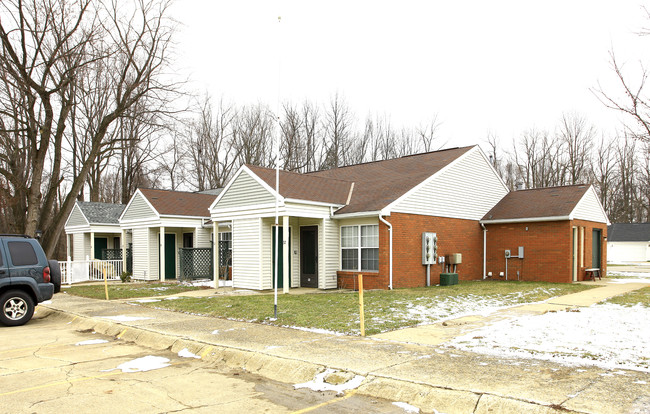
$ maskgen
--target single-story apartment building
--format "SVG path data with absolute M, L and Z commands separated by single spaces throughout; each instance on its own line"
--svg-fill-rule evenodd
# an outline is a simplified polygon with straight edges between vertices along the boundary
M 132 238 L 133 278 L 141 280 L 163 280 L 179 278 L 181 267 L 179 257 L 179 249 L 212 248 L 212 228 L 208 209 L 217 196 L 213 193 L 199 193 L 138 188 L 132 197 L 119 218 L 119 223 L 122 233 Z M 207 277 L 211 276 L 209 271 L 211 250 L 207 255 L 207 261 L 202 261 L 208 270 Z M 223 238 L 228 231 L 222 230 Z
M 613 263 L 642 262 L 650 261 L 650 223 L 612 223 L 608 228 L 608 238 L 607 242 L 608 258 L 608 262 Z
M 219 223 L 228 223 L 232 230 L 232 278 L 234 287 L 261 290 L 274 288 L 275 233 L 278 232 L 278 287 L 356 288 L 358 274 L 363 273 L 365 288 L 393 288 L 426 286 L 428 269 L 431 284 L 438 284 L 440 272 L 454 269 L 461 279 L 481 279 L 491 272 L 498 275 L 505 264 L 505 248 L 518 249 L 521 245 L 531 253 L 522 260 L 529 267 L 513 270 L 527 280 L 549 280 L 569 282 L 583 278 L 584 269 L 594 265 L 604 270 L 606 254 L 602 242 L 606 237 L 607 218 L 591 186 L 576 186 L 565 191 L 571 195 L 567 201 L 555 194 L 564 190 L 510 192 L 478 145 L 439 151 L 303 174 L 279 171 L 279 187 L 276 192 L 276 170 L 249 165 L 242 166 L 211 205 L 210 216 L 216 233 Z M 522 222 L 524 228 L 546 238 L 545 248 L 536 248 L 507 233 Z M 423 265 L 423 233 L 434 234 L 437 250 L 435 264 Z M 508 209 L 510 197 L 517 203 L 537 203 L 539 210 Z M 587 258 L 597 247 L 600 256 L 594 256 L 591 263 Z M 499 237 L 514 237 L 511 242 L 501 243 Z M 544 269 L 535 263 L 555 263 Z M 489 214 L 503 200 L 501 207 Z
M 77 201 L 74 206 L 64 226 L 67 240 L 67 256 L 73 260 L 101 259 L 106 250 L 121 248 L 122 242 L 131 242 L 124 238 L 118 220 L 125 207 L 121 204 Z

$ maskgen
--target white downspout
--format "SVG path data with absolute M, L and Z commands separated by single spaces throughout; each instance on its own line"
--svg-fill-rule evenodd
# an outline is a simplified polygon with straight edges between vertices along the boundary
M 487 230 L 484 224 L 480 222 L 480 224 L 483 229 L 483 279 L 486 279 L 486 240 Z
M 389 285 L 389 289 L 393 290 L 393 232 L 392 225 L 383 218 L 381 214 L 379 214 L 378 219 L 388 227 L 389 233 Z

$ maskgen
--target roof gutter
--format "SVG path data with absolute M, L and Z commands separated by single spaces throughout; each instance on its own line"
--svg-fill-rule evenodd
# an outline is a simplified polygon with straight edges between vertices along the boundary
M 389 284 L 388 288 L 392 290 L 393 288 L 393 232 L 392 225 L 384 219 L 380 213 L 377 218 L 388 227 L 389 233 Z
M 478 221 L 483 225 L 484 224 L 515 223 L 536 222 L 561 221 L 570 220 L 574 219 L 570 216 L 557 216 L 553 217 L 536 217 L 524 218 L 508 219 L 482 220 Z

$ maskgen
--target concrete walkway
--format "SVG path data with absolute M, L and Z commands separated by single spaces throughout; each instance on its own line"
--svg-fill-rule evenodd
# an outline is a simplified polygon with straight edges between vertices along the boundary
M 420 408 L 423 412 L 458 413 L 650 413 L 650 375 L 639 371 L 614 371 L 587 366 L 579 368 L 539 360 L 498 358 L 445 348 L 426 338 L 437 336 L 422 327 L 422 335 L 418 329 L 399 331 L 402 338 L 387 338 L 385 334 L 369 338 L 323 334 L 292 329 L 170 312 L 139 306 L 122 301 L 105 301 L 81 298 L 59 292 L 50 304 L 38 306 L 36 317 L 63 318 L 73 329 L 89 330 L 156 349 L 170 349 L 177 352 L 185 348 L 198 355 L 208 364 L 238 370 L 244 370 L 287 383 L 300 383 L 312 380 L 317 374 L 330 367 L 342 375 L 362 374 L 366 379 L 356 392 L 393 401 L 407 402 Z M 643 286 L 606 284 L 599 288 L 555 299 L 543 304 L 523 306 L 501 312 L 498 317 L 508 317 L 508 312 L 541 312 L 558 307 L 581 306 Z M 439 331 L 469 330 L 472 323 L 486 324 L 487 320 L 465 321 L 461 318 L 436 327 Z

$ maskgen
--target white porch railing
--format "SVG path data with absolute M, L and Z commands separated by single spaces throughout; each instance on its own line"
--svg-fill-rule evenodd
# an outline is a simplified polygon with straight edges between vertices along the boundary
M 122 260 L 92 260 L 87 257 L 87 259 L 75 261 L 69 260 L 60 262 L 62 284 L 70 285 L 76 283 L 90 281 L 103 281 L 105 275 L 108 280 L 120 280 L 120 276 L 123 270 L 123 264 Z

